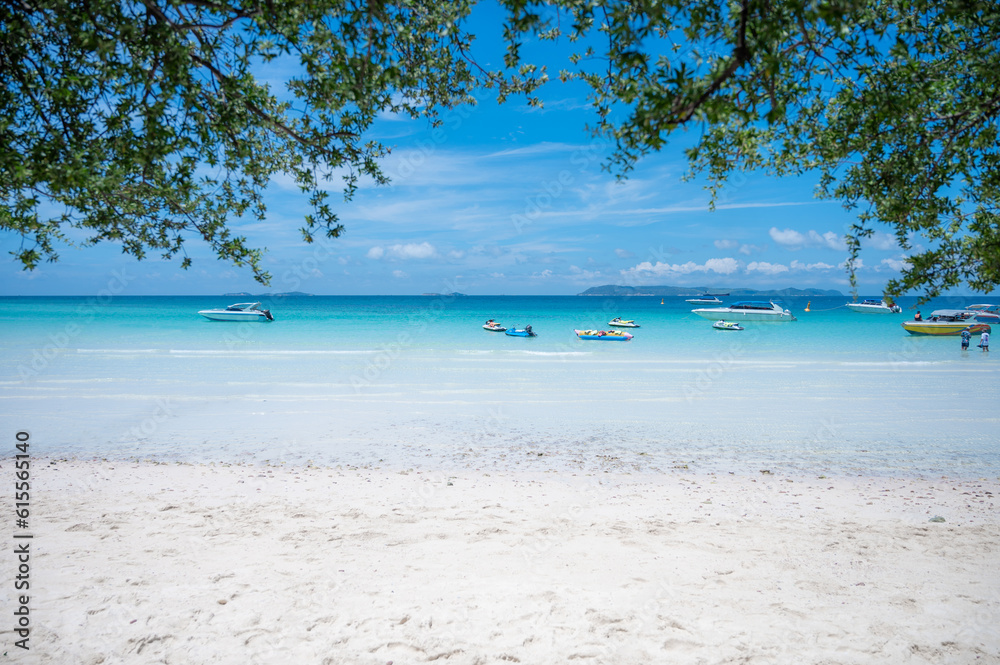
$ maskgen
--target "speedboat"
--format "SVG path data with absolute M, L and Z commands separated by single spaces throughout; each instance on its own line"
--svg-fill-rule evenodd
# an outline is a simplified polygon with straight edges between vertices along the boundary
M 273 321 L 273 317 L 268 309 L 260 309 L 261 302 L 253 303 L 239 303 L 228 306 L 224 309 L 202 310 L 197 313 L 211 320 L 218 321 Z
M 934 310 L 928 319 L 905 321 L 901 325 L 909 334 L 920 335 L 949 336 L 960 335 L 962 331 L 967 329 L 970 333 L 977 334 L 983 332 L 991 332 L 990 325 L 976 321 L 976 312 L 971 310 Z
M 1000 305 L 992 304 L 976 304 L 969 305 L 964 309 L 974 311 L 976 321 L 983 323 L 1000 323 Z
M 892 313 L 899 313 L 902 311 L 900 306 L 895 304 L 891 304 L 884 300 L 866 299 L 859 303 L 853 302 L 845 305 L 854 312 L 875 313 L 881 313 L 885 314 Z
M 579 339 L 584 340 L 619 341 L 628 341 L 632 339 L 633 335 L 629 333 L 620 331 L 584 330 L 574 330 Z
M 796 319 L 788 309 L 783 309 L 772 301 L 765 302 L 759 301 L 740 301 L 726 307 L 716 308 L 701 308 L 692 310 L 693 313 L 708 319 L 735 319 L 743 321 L 787 321 Z
M 635 320 L 623 320 L 617 317 L 609 322 L 608 325 L 618 327 L 637 328 L 641 326 L 633 321 Z
M 722 304 L 722 301 L 717 297 L 711 294 L 703 294 L 703 295 L 690 299 L 686 299 L 685 302 L 693 303 L 698 304 Z
M 502 326 L 501 324 L 497 323 L 491 319 L 492 320 L 487 321 L 483 328 L 488 331 L 495 332 L 503 332 L 507 330 L 506 327 Z
M 744 328 L 738 324 L 734 322 L 728 322 L 724 320 L 719 320 L 713 324 L 713 328 L 721 330 L 744 330 Z
M 538 335 L 533 331 L 530 324 L 523 329 L 518 329 L 514 328 L 506 330 L 505 334 L 509 336 L 528 337 L 534 337 Z

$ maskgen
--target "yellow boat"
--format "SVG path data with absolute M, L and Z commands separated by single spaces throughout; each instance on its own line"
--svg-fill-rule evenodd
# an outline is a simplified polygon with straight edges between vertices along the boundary
M 904 329 L 911 334 L 918 335 L 951 336 L 960 335 L 962 331 L 967 329 L 975 335 L 985 331 L 991 332 L 990 325 L 975 321 L 975 312 L 964 310 L 935 310 L 928 319 L 906 321 L 901 324 Z

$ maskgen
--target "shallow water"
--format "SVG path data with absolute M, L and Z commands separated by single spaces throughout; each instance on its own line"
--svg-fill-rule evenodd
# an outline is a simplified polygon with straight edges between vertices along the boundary
M 717 331 L 680 298 L 528 297 L 293 297 L 264 300 L 277 319 L 272 323 L 210 323 L 196 310 L 224 306 L 240 297 L 0 298 L 0 415 L 6 431 L 30 429 L 37 454 L 178 459 L 242 459 L 298 462 L 412 465 L 449 463 L 477 467 L 509 467 L 659 469 L 680 466 L 719 470 L 779 466 L 810 472 L 989 475 L 1000 473 L 1000 365 L 988 352 L 960 351 L 958 338 L 912 337 L 898 325 L 913 314 L 905 300 L 903 315 L 857 314 L 843 307 L 849 298 L 784 299 L 798 320 L 784 323 L 747 323 L 745 332 Z M 641 323 L 630 343 L 577 341 L 573 328 L 603 328 L 614 315 Z M 515 338 L 481 329 L 489 317 L 509 326 L 533 325 L 537 338 Z M 922 307 L 923 312 L 966 306 L 982 298 L 946 299 Z

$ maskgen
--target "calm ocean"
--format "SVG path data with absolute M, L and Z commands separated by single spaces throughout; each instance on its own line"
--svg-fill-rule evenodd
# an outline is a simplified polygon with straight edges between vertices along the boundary
M 313 462 L 328 464 L 455 465 L 477 468 L 523 468 L 543 462 L 550 468 L 641 470 L 672 468 L 741 470 L 774 467 L 810 472 L 976 475 L 1000 474 L 1000 352 L 960 351 L 958 337 L 911 337 L 899 324 L 912 316 L 913 299 L 901 301 L 903 315 L 857 314 L 843 307 L 850 297 L 784 298 L 798 321 L 748 324 L 743 332 L 716 331 L 680 297 L 661 298 L 416 296 L 354 297 L 262 297 L 275 316 L 274 323 L 227 323 L 204 320 L 196 311 L 226 306 L 240 297 L 0 298 L 0 393 L 4 431 L 30 429 L 37 454 L 203 460 Z M 629 343 L 578 341 L 573 328 L 602 328 L 615 316 L 637 320 Z M 509 327 L 530 324 L 539 336 L 525 339 L 482 330 L 489 317 Z M 945 298 L 920 307 L 924 313 L 991 299 Z

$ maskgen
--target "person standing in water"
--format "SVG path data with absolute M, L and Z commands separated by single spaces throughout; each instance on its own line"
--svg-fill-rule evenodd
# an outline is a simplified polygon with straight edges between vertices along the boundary
M 981 335 L 981 341 L 979 347 L 984 351 L 988 351 L 989 343 L 989 336 L 990 338 L 989 332 L 984 331 Z
M 968 350 L 970 342 L 971 337 L 971 333 L 968 329 L 964 329 L 961 333 L 961 350 Z

